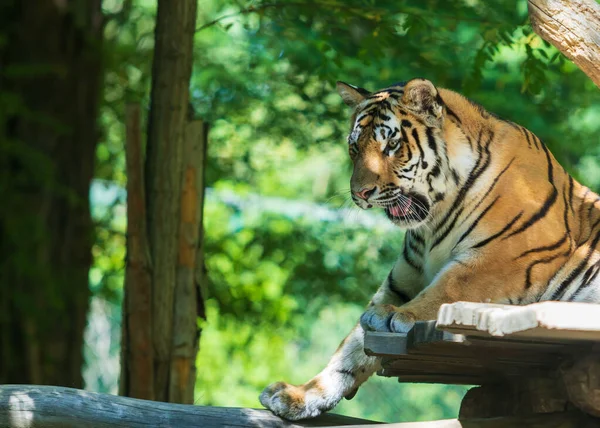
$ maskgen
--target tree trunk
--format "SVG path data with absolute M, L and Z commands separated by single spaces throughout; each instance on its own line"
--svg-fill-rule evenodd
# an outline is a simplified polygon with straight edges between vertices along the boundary
M 147 235 L 143 164 L 143 159 L 140 106 L 136 104 L 127 106 L 126 111 L 126 159 L 127 181 L 127 220 L 128 224 L 127 243 L 127 261 L 123 307 L 121 353 L 121 370 L 120 393 L 135 398 L 154 400 L 154 357 L 152 345 L 152 287 L 151 266 Z
M 529 0 L 528 5 L 530 21 L 535 32 L 541 37 L 553 45 L 576 64 L 600 88 L 600 5 L 594 0 Z
M 121 394 L 142 398 L 192 404 L 195 378 L 195 363 L 199 334 L 196 318 L 203 315 L 202 301 L 195 273 L 202 264 L 198 253 L 204 183 L 203 178 L 203 156 L 206 139 L 205 126 L 200 121 L 188 121 L 189 89 L 193 58 L 192 51 L 196 17 L 196 0 L 158 0 L 151 98 L 145 168 L 145 190 L 137 185 L 129 189 L 128 204 L 131 211 L 129 216 L 128 259 L 126 283 L 123 368 Z M 142 175 L 133 162 L 128 165 L 128 176 L 138 182 Z M 152 371 L 140 370 L 135 374 L 136 360 L 154 366 Z M 141 150 L 133 149 L 128 143 L 128 158 L 141 156 Z M 153 350 L 151 357 L 139 349 L 135 350 L 136 343 Z M 144 199 L 145 191 L 145 210 L 140 208 L 139 201 Z M 147 229 L 147 244 L 142 244 L 145 240 L 144 223 Z M 150 273 L 147 285 L 145 273 Z M 148 264 L 143 260 L 149 254 Z
M 0 214 L 0 383 L 27 383 L 82 386 L 82 345 L 89 296 L 88 273 L 91 262 L 92 226 L 88 198 L 98 134 L 96 123 L 101 92 L 103 19 L 99 0 L 70 0 L 59 2 L 40 0 L 21 1 L 11 0 L 0 5 L 0 35 L 6 38 L 0 56 L 0 190 L 3 199 Z

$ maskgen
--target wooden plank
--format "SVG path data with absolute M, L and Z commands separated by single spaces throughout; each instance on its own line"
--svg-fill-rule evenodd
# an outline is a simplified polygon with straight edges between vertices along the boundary
M 408 353 L 407 336 L 406 334 L 398 333 L 376 332 L 369 331 L 365 333 L 364 344 L 364 350 L 367 355 L 390 356 L 405 355 Z
M 463 361 L 471 363 L 480 360 L 504 362 L 516 365 L 532 366 L 555 366 L 564 356 L 579 355 L 591 351 L 592 347 L 589 343 L 580 344 L 542 343 L 529 340 L 516 341 L 511 339 L 474 337 L 454 334 L 431 329 L 428 323 L 417 323 L 408 335 L 388 333 L 367 332 L 365 336 L 365 349 L 368 354 L 389 357 L 401 357 L 407 359 L 430 360 L 448 360 Z
M 379 374 L 383 376 L 396 377 L 402 382 L 477 384 L 478 385 L 528 376 L 545 376 L 555 371 L 564 360 L 589 353 L 592 348 L 589 342 L 584 344 L 540 343 L 530 340 L 517 340 L 493 337 L 487 338 L 459 335 L 435 329 L 435 322 L 418 322 L 408 334 L 402 334 L 367 332 L 365 336 L 365 349 L 368 354 L 382 356 L 383 369 Z
M 383 369 L 379 375 L 398 377 L 401 382 L 455 383 L 482 384 L 534 376 L 543 377 L 553 373 L 566 362 L 575 360 L 593 351 L 594 342 L 582 340 L 582 333 L 574 336 L 571 329 L 559 330 L 559 326 L 567 327 L 577 325 L 587 328 L 583 333 L 597 334 L 594 329 L 599 320 L 572 321 L 574 309 L 584 317 L 594 315 L 600 309 L 600 305 L 578 304 L 573 308 L 567 303 L 547 302 L 526 307 L 517 307 L 505 305 L 464 303 L 445 306 L 451 309 L 450 315 L 440 313 L 440 319 L 446 321 L 450 318 L 450 332 L 435 328 L 440 321 L 417 322 L 408 334 L 366 332 L 365 349 L 368 354 L 382 356 Z M 453 325 L 461 322 L 460 330 L 466 334 L 453 334 L 458 328 Z M 563 334 L 572 334 L 568 341 L 560 341 Z M 552 318 L 557 311 L 563 313 L 563 317 Z M 503 336 L 497 335 L 500 328 L 503 333 L 513 331 Z M 499 327 L 495 324 L 497 319 L 503 324 Z
M 517 367 L 508 365 L 490 364 L 483 360 L 475 361 L 472 363 L 466 363 L 462 361 L 433 361 L 405 360 L 401 358 L 384 362 L 384 369 L 393 370 L 399 370 L 416 373 L 414 374 L 426 373 L 463 374 L 465 375 L 487 377 L 485 378 L 499 378 L 513 376 L 520 376 L 526 373 L 530 373 L 534 371 L 531 367 Z
M 496 383 L 502 381 L 498 377 L 478 375 L 473 375 L 466 373 L 441 373 L 432 371 L 422 372 L 408 371 L 384 368 L 378 372 L 378 376 L 389 377 L 396 377 L 400 383 L 417 383 L 436 384 L 459 385 L 480 385 L 488 383 Z
M 0 389 L 0 428 L 143 428 L 207 428 L 231 426 L 239 427 L 292 428 L 328 426 L 352 426 L 368 424 L 373 426 L 376 422 L 332 414 L 328 414 L 309 420 L 292 422 L 283 420 L 266 410 L 185 405 L 159 402 L 95 393 L 69 388 L 46 386 L 16 385 L 2 385 Z
M 437 327 L 446 331 L 472 336 L 524 338 L 552 342 L 595 341 L 600 343 L 600 305 L 583 303 L 561 302 L 545 302 L 522 306 L 499 305 L 465 302 L 442 305 L 438 314 Z
M 507 364 L 517 366 L 544 367 L 556 367 L 563 359 L 584 353 L 590 352 L 592 348 L 590 343 L 579 344 L 551 343 L 541 343 L 529 340 L 516 341 L 511 339 L 503 338 L 456 335 L 452 338 L 452 332 L 428 331 L 426 335 L 418 332 L 421 325 L 417 324 L 407 337 L 407 353 L 414 355 L 435 355 L 463 359 L 467 357 L 477 360 L 483 360 L 491 364 Z

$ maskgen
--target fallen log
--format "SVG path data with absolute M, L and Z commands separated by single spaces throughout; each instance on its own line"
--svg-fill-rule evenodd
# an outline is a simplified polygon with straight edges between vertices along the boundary
M 255 428 L 346 427 L 350 426 L 377 427 L 379 423 L 333 414 L 326 414 L 314 419 L 292 422 L 283 420 L 264 410 L 174 404 L 142 400 L 61 387 L 22 385 L 0 385 L 0 428 L 117 428 L 121 427 L 178 428 L 248 427 Z M 568 412 L 503 418 L 452 420 L 387 424 L 391 428 L 584 428 L 598 427 L 599 421 L 580 412 Z
M 289 428 L 304 427 L 376 424 L 376 422 L 329 414 L 313 419 L 301 422 L 288 422 L 265 410 L 186 405 L 151 401 L 85 391 L 71 388 L 47 386 L 23 385 L 2 385 L 0 389 L 0 428 L 138 428 L 185 428 L 242 427 Z

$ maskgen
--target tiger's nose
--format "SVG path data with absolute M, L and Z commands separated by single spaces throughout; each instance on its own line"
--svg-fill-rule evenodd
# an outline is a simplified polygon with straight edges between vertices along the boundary
M 378 186 L 375 186 L 371 188 L 364 188 L 358 191 L 354 191 L 355 196 L 366 201 L 367 201 L 369 197 L 374 194 Z

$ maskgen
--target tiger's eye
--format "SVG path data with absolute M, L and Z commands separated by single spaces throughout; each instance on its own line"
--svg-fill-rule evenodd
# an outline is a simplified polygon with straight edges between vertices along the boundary
M 399 142 L 399 140 L 393 140 L 388 143 L 388 149 L 392 150 L 396 148 L 398 146 Z

